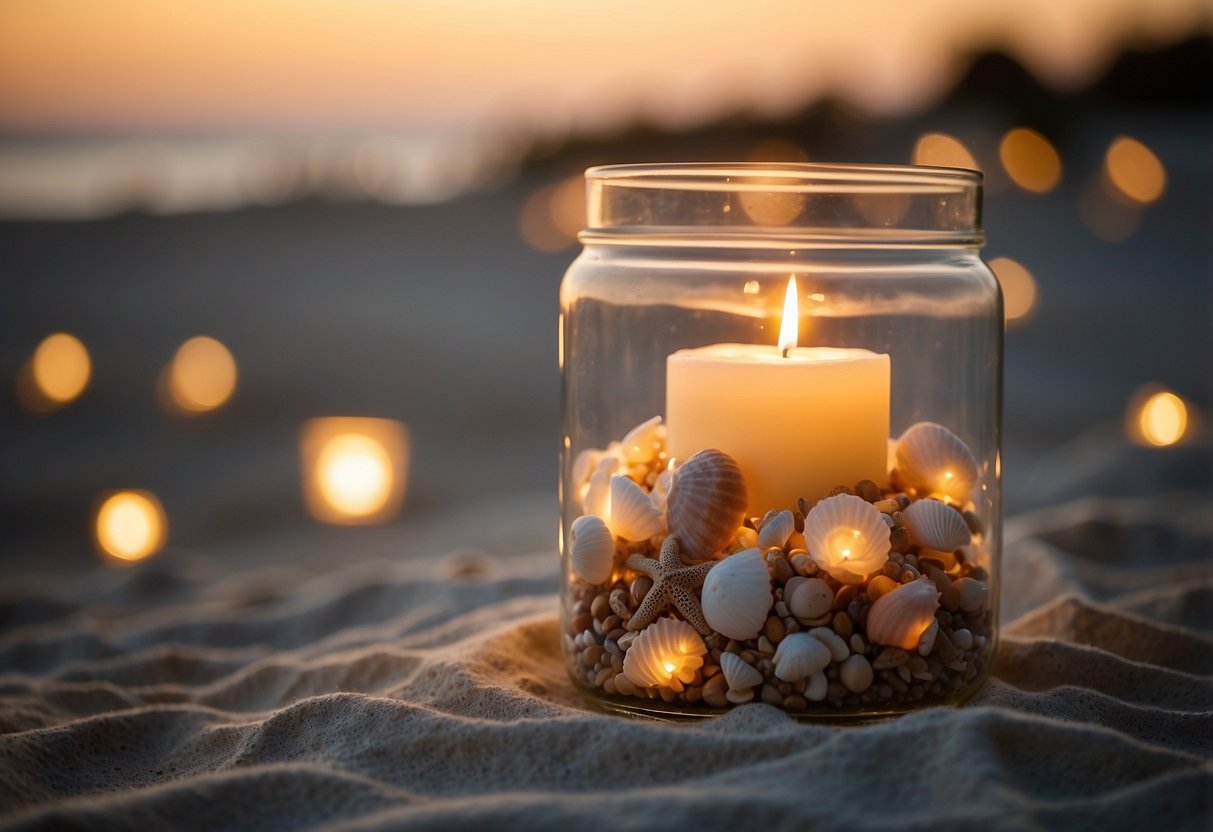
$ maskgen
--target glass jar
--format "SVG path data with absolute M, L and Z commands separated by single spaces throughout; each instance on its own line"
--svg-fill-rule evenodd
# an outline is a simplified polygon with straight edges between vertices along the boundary
M 967 170 L 902 166 L 730 163 L 608 166 L 587 170 L 587 228 L 561 287 L 560 346 L 563 398 L 561 629 L 564 656 L 573 678 L 609 707 L 627 712 L 679 716 L 712 714 L 748 702 L 766 702 L 803 716 L 870 716 L 963 701 L 989 674 L 996 643 L 1001 511 L 999 462 L 1004 314 L 997 280 L 981 259 L 981 174 Z

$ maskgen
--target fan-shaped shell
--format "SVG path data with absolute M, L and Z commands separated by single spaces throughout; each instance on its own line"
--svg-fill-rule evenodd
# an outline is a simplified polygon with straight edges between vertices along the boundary
M 605 520 L 609 517 L 610 508 L 611 480 L 619 470 L 619 461 L 614 455 L 605 454 L 599 458 L 596 468 L 591 475 L 582 495 L 582 509 L 585 514 L 593 514 Z
M 575 457 L 571 471 L 571 480 L 575 485 L 580 486 L 587 482 L 602 458 L 603 450 L 591 448 L 583 450 Z
M 647 493 L 627 476 L 616 476 L 611 479 L 610 526 L 613 532 L 626 540 L 633 541 L 645 540 L 664 531 L 664 527 L 659 510 L 652 503 Z
M 655 479 L 650 495 L 650 499 L 655 507 L 661 511 L 665 511 L 668 495 L 674 474 L 674 471 L 668 469 L 661 472 Z
M 840 582 L 856 584 L 862 583 L 867 577 L 882 568 L 887 561 L 890 548 L 890 528 L 885 522 L 879 510 L 861 498 L 845 493 L 821 500 L 811 509 L 805 521 L 804 534 L 810 557 L 816 565 Z
M 792 682 L 809 676 L 825 669 L 831 663 L 831 654 L 829 648 L 819 640 L 803 632 L 798 632 L 786 636 L 779 644 L 774 655 L 774 671 L 776 676 L 783 681 Z
M 924 494 L 935 494 L 963 503 L 968 501 L 978 476 L 978 460 L 961 439 L 945 427 L 934 422 L 919 422 L 906 429 L 897 442 L 897 466 L 901 484 Z
M 736 461 L 722 451 L 708 448 L 693 455 L 677 469 L 667 500 L 667 511 L 670 533 L 680 541 L 684 555 L 691 560 L 707 560 L 728 544 L 745 518 L 748 496 L 743 474 Z
M 952 507 L 934 499 L 925 499 L 914 502 L 903 511 L 903 517 L 911 541 L 914 545 L 944 552 L 950 552 L 971 542 L 971 533 L 961 514 Z
M 591 584 L 600 584 L 606 582 L 611 576 L 614 564 L 615 544 L 613 536 L 603 520 L 595 515 L 583 515 L 574 520 L 570 528 L 570 555 L 571 565 L 576 575 Z
M 693 626 L 681 620 L 666 617 L 658 619 L 640 632 L 624 654 L 623 671 L 628 680 L 639 687 L 645 688 L 666 686 L 679 691 L 694 678 L 694 674 L 703 664 L 707 648 L 703 640 Z
M 664 434 L 665 430 L 662 424 L 662 417 L 657 415 L 631 429 L 624 437 L 622 441 L 622 450 L 625 460 L 631 464 L 637 464 L 648 463 L 656 457 L 664 442 Z
M 703 583 L 701 598 L 702 610 L 707 623 L 715 630 L 731 639 L 742 640 L 753 638 L 762 630 L 773 601 L 769 574 L 766 563 L 759 549 L 753 548 L 738 552 L 725 558 L 709 571 Z
M 721 656 L 720 662 L 722 671 L 729 689 L 739 691 L 750 689 L 762 683 L 763 677 L 758 670 L 746 662 L 738 654 L 725 652 Z
M 795 530 L 795 521 L 791 510 L 781 510 L 771 513 L 762 523 L 758 536 L 758 546 L 764 550 L 774 547 L 781 549 Z
M 935 618 L 939 594 L 933 582 L 925 577 L 903 585 L 880 597 L 870 608 L 866 628 L 868 639 L 877 643 L 906 650 L 914 649 Z

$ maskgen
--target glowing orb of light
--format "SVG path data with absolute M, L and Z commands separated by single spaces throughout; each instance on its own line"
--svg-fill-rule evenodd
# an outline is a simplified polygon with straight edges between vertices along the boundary
M 168 370 L 168 393 L 174 405 L 184 412 L 197 413 L 211 411 L 221 407 L 232 397 L 237 381 L 237 366 L 231 353 L 221 342 L 206 336 L 198 336 L 185 341 L 177 351 Z
M 377 523 L 388 520 L 397 512 L 402 502 L 407 476 L 408 454 L 408 437 L 406 428 L 401 423 L 384 419 L 345 417 L 310 419 L 304 426 L 301 436 L 301 451 L 305 502 L 311 515 L 324 522 L 343 524 Z
M 1020 127 L 1007 132 L 1000 142 L 999 153 L 1002 164 L 1008 175 L 1014 183 L 1025 190 L 1037 193 L 1046 193 L 1053 190 L 1061 180 L 1062 168 L 1060 156 L 1051 143 L 1041 134 L 1028 128 Z
M 1166 186 L 1166 171 L 1158 157 L 1142 143 L 1130 137 L 1121 135 L 1112 142 L 1105 155 L 1105 170 L 1112 185 L 1122 194 L 1137 203 L 1146 204 L 1157 201 L 1162 195 Z
M 97 544 L 103 552 L 119 560 L 131 562 L 141 560 L 162 549 L 167 537 L 167 522 L 163 508 L 155 496 L 145 491 L 120 491 L 111 494 L 102 501 L 95 517 L 95 536 Z
M 1189 428 L 1189 406 L 1183 399 L 1171 391 L 1151 386 L 1139 391 L 1130 406 L 1128 425 L 1130 436 L 1141 444 L 1156 447 L 1164 447 L 1176 444 L 1184 438 Z
M 91 376 L 91 362 L 88 351 L 80 340 L 70 334 L 59 332 L 49 336 L 40 343 L 33 354 L 31 369 L 33 381 L 38 392 L 50 402 L 59 405 L 65 404 L 77 398 L 85 389 Z
M 959 140 L 949 135 L 941 133 L 926 133 L 918 139 L 913 152 L 913 163 L 917 165 L 952 167 L 981 170 L 975 158 L 968 148 Z
M 990 261 L 989 265 L 999 281 L 1004 297 L 1004 314 L 1006 322 L 1010 324 L 1026 319 L 1035 309 L 1038 293 L 1036 282 L 1030 271 L 1017 261 L 1001 256 Z
M 320 492 L 332 507 L 339 512 L 352 517 L 361 517 L 375 513 L 383 507 L 392 486 L 392 468 L 390 458 L 381 444 L 368 436 L 351 433 L 339 435 L 328 441 L 318 458 L 316 472 Z

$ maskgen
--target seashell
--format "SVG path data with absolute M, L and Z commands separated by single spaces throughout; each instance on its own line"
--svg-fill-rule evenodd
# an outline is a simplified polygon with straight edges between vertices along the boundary
M 664 434 L 665 430 L 662 424 L 662 418 L 659 414 L 633 428 L 622 439 L 622 452 L 627 464 L 641 464 L 650 462 L 656 457 L 664 443 Z
M 774 673 L 782 681 L 793 682 L 824 670 L 831 663 L 831 654 L 829 648 L 819 640 L 803 632 L 797 632 L 786 636 L 779 644 L 774 655 Z
M 952 507 L 935 499 L 924 499 L 913 503 L 903 511 L 904 522 L 908 531 L 911 543 L 920 547 L 946 552 L 951 552 L 971 542 L 971 533 L 962 515 Z
M 674 470 L 668 469 L 663 471 L 656 477 L 650 496 L 653 505 L 661 511 L 665 511 L 668 494 L 674 474 Z
M 788 600 L 789 610 L 794 617 L 805 619 L 816 619 L 830 611 L 834 600 L 834 593 L 827 582 L 819 578 L 809 578 L 794 588 Z
M 902 484 L 923 494 L 933 494 L 962 503 L 968 502 L 978 475 L 978 462 L 974 455 L 960 438 L 943 426 L 932 422 L 919 422 L 906 429 L 898 440 L 896 453 L 899 478 Z
M 647 493 L 627 476 L 615 476 L 611 478 L 610 501 L 610 517 L 609 524 L 613 532 L 625 540 L 634 541 L 645 540 L 664 531 L 664 526 L 660 512 L 652 503 Z
M 599 449 L 584 449 L 575 457 L 571 471 L 571 479 L 574 485 L 580 486 L 586 483 L 597 467 L 604 452 Z
M 939 594 L 934 584 L 926 577 L 904 585 L 882 596 L 871 606 L 867 621 L 867 635 L 870 640 L 886 646 L 897 647 L 903 650 L 914 650 L 925 632 L 935 620 Z
M 591 584 L 605 583 L 610 577 L 613 570 L 615 550 L 615 542 L 613 536 L 604 521 L 595 515 L 583 515 L 574 520 L 570 528 L 570 558 L 573 571 L 581 578 Z
M 823 700 L 827 697 L 829 681 L 823 672 L 820 671 L 811 675 L 804 694 L 809 701 L 818 702 Z
M 846 659 L 850 654 L 849 645 L 833 630 L 826 627 L 815 627 L 807 631 L 808 635 L 822 642 L 829 650 L 833 661 L 840 662 Z
M 619 471 L 619 461 L 615 456 L 607 454 L 599 458 L 595 472 L 590 476 L 589 481 L 582 495 L 582 506 L 584 514 L 593 514 L 605 520 L 609 517 L 611 500 L 611 480 Z
M 623 672 L 627 679 L 640 688 L 667 687 L 681 693 L 685 684 L 692 681 L 697 670 L 703 665 L 707 647 L 697 631 L 685 621 L 666 617 L 655 621 L 639 633 L 624 655 Z
M 861 655 L 852 655 L 843 662 L 839 669 L 839 679 L 846 688 L 854 693 L 862 693 L 870 687 L 874 679 L 873 669 L 867 658 Z
M 728 544 L 745 519 L 748 495 L 741 469 L 731 457 L 719 450 L 707 449 L 693 455 L 677 469 L 667 500 L 667 511 L 670 534 L 678 538 L 685 556 L 690 560 L 707 560 Z
M 730 690 L 741 691 L 752 688 L 762 683 L 763 678 L 760 672 L 742 659 L 739 655 L 726 652 L 721 655 L 720 663 L 723 674 Z
M 821 500 L 812 508 L 805 520 L 804 533 L 811 560 L 836 580 L 850 584 L 861 584 L 868 576 L 882 568 L 887 561 L 890 548 L 890 528 L 885 522 L 880 511 L 861 498 L 845 493 Z
M 930 624 L 919 640 L 918 647 L 918 651 L 921 656 L 928 656 L 934 648 L 937 637 L 939 633 L 939 624 L 938 619 L 933 618 Z
M 758 534 L 758 547 L 763 549 L 776 548 L 782 548 L 795 530 L 795 518 L 790 510 L 773 511 L 764 521 Z
M 762 630 L 773 601 L 767 565 L 759 549 L 751 548 L 726 557 L 711 569 L 704 580 L 701 595 L 702 610 L 707 623 L 716 631 L 730 638 L 741 641 L 753 638 Z

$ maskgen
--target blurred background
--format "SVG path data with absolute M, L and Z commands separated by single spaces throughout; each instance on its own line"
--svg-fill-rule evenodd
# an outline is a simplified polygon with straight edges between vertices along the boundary
M 624 0 L 605 5 L 477 0 L 0 0 L 0 378 L 0 575 L 139 560 L 164 548 L 241 561 L 339 562 L 346 557 L 475 546 L 501 554 L 555 545 L 559 406 L 556 355 L 557 288 L 582 223 L 582 170 L 595 163 L 672 160 L 804 160 L 976 166 L 986 174 L 986 254 L 1008 296 L 1004 474 L 1009 513 L 1087 490 L 1134 494 L 1210 487 L 1208 421 L 1213 397 L 1213 12 L 1206 0 L 1021 0 L 1017 3 L 761 0 L 744 5 Z

